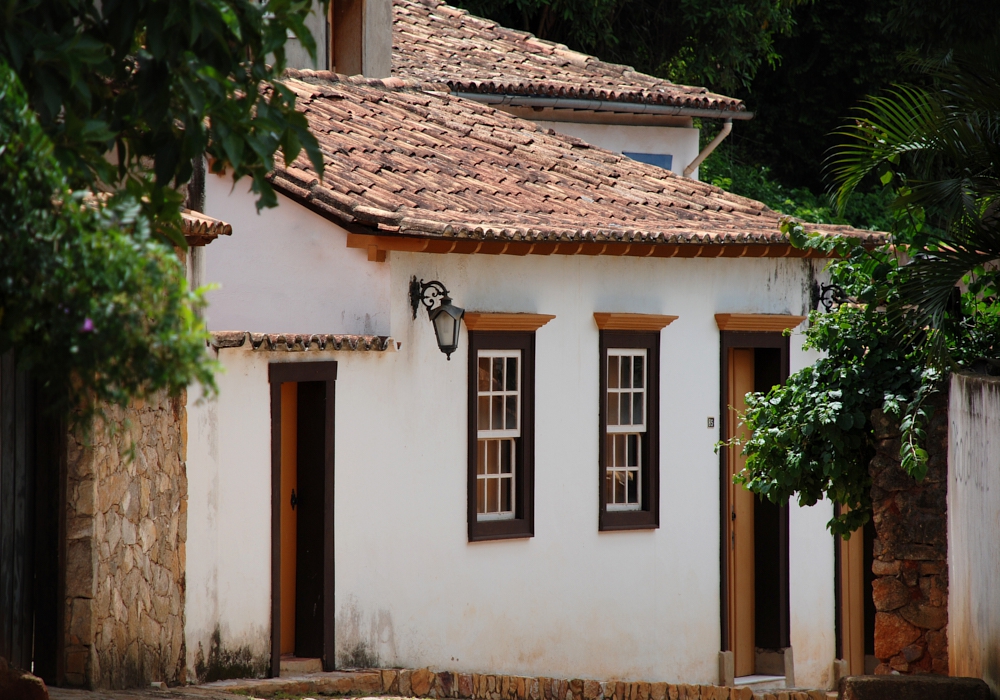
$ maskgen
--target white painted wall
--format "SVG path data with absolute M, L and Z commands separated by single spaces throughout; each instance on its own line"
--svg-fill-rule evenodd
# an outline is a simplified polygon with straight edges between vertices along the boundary
M 950 675 L 977 677 L 987 681 L 995 698 L 1000 692 L 1000 596 L 997 592 L 1000 578 L 1000 442 L 995 438 L 1000 432 L 1000 380 L 994 377 L 954 374 L 951 379 L 949 402 L 949 433 L 947 509 L 948 513 L 949 596 L 948 625 Z
M 209 175 L 206 179 L 206 213 L 232 224 L 233 235 L 219 238 L 204 250 L 204 281 L 220 286 L 208 295 L 207 323 L 210 329 L 261 332 L 373 334 L 389 334 L 388 266 L 368 264 L 366 251 L 346 248 L 346 231 L 279 194 L 279 208 L 256 211 L 248 181 L 244 179 L 234 187 L 231 178 Z
M 545 121 L 537 121 L 538 126 L 578 138 L 597 146 L 619 153 L 626 151 L 636 153 L 669 154 L 673 156 L 671 171 L 679 175 L 683 174 L 684 168 L 695 159 L 699 152 L 699 132 L 698 128 L 662 126 L 634 126 Z M 697 168 L 692 175 L 694 179 L 698 178 Z
M 811 264 L 803 260 L 473 256 L 390 253 L 388 263 L 372 263 L 348 248 L 334 226 L 285 204 L 258 234 L 223 203 L 208 212 L 234 223 L 233 245 L 246 239 L 249 250 L 231 253 L 241 266 L 238 276 L 222 266 L 226 248 L 209 248 L 207 278 L 229 273 L 209 312 L 214 325 L 272 332 L 292 326 L 305 332 L 340 332 L 339 319 L 369 316 L 403 345 L 394 353 L 257 353 L 244 349 L 223 350 L 219 399 L 202 409 L 192 408 L 189 457 L 188 653 L 218 624 L 235 639 L 262 638 L 269 625 L 269 414 L 266 363 L 337 358 L 336 526 L 335 530 L 337 637 L 341 651 L 360 641 L 389 665 L 560 677 L 619 678 L 709 683 L 717 681 L 719 647 L 719 461 L 713 448 L 719 432 L 705 427 L 719 407 L 719 337 L 713 315 L 718 312 L 803 313 L 808 302 Z M 537 332 L 535 535 L 532 539 L 469 544 L 466 535 L 466 448 L 467 336 L 449 363 L 438 350 L 425 311 L 412 321 L 406 289 L 412 275 L 445 282 L 457 303 L 469 310 L 541 312 L 557 317 Z M 598 334 L 593 311 L 677 314 L 680 318 L 663 331 L 661 354 L 661 527 L 655 531 L 599 533 L 597 527 Z M 791 629 L 798 683 L 821 686 L 834 656 L 833 540 L 824 528 L 831 508 L 791 509 Z M 316 258 L 340 272 L 296 284 L 295 270 L 314 271 Z M 342 292 L 317 305 L 316 288 L 334 282 Z M 793 370 L 812 359 L 795 350 L 791 358 Z M 285 272 L 273 275 L 276 258 Z
M 256 659 L 270 659 L 270 466 L 269 391 L 266 369 L 227 366 L 217 375 L 218 397 L 206 401 L 196 387 L 189 391 L 188 420 L 188 535 L 186 547 L 186 599 L 185 620 L 189 675 L 194 681 L 194 668 L 200 652 L 206 660 L 210 652 L 212 634 L 218 630 L 224 650 L 231 652 L 245 647 Z M 262 420 L 269 427 L 260 430 Z

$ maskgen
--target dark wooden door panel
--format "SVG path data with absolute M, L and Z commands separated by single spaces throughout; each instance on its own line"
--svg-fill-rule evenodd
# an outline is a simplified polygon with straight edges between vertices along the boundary
M 47 409 L 55 402 L 37 399 L 38 389 L 26 372 L 18 371 L 13 354 L 9 352 L 0 357 L 0 655 L 19 668 L 30 669 L 34 660 L 36 673 L 49 682 L 56 681 L 58 589 L 58 561 L 61 447 L 63 443 L 63 421 Z
M 298 389 L 298 473 L 296 586 L 295 625 L 295 652 L 298 657 L 321 658 L 323 654 L 324 593 L 325 491 L 325 466 L 326 382 L 299 382 Z

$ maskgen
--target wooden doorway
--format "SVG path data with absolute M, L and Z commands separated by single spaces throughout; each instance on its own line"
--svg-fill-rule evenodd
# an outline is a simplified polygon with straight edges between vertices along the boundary
M 279 676 L 282 656 L 319 660 L 323 670 L 334 670 L 334 558 L 333 553 L 334 433 L 336 362 L 270 364 L 272 444 L 272 675 Z
M 845 662 L 844 674 L 849 675 L 873 674 L 878 661 L 874 654 L 874 632 L 875 610 L 872 587 L 874 576 L 872 570 L 875 533 L 874 524 L 870 518 L 868 523 L 851 535 L 850 539 L 837 538 L 836 557 L 837 621 L 837 657 Z
M 17 668 L 31 671 L 52 686 L 61 682 L 59 660 L 62 656 L 63 635 L 59 634 L 64 571 L 61 544 L 64 540 L 66 426 L 60 411 L 65 403 L 18 367 L 13 351 L 0 355 L 0 655 Z
M 733 476 L 744 468 L 745 460 L 739 447 L 729 447 L 721 453 L 722 507 L 722 625 L 724 650 L 733 651 L 734 677 L 757 675 L 786 675 L 784 653 L 789 646 L 788 577 L 788 510 L 757 497 L 742 486 L 733 483 Z M 779 332 L 722 332 L 722 434 L 725 439 L 749 436 L 738 416 L 746 410 L 745 395 L 752 391 L 764 392 L 787 379 L 789 340 Z

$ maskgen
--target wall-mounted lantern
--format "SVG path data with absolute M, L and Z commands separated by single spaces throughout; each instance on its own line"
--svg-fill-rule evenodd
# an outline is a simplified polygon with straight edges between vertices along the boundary
M 458 344 L 461 320 L 464 314 L 464 309 L 454 306 L 447 290 L 441 282 L 434 280 L 426 283 L 415 276 L 411 278 L 409 293 L 414 321 L 421 303 L 427 308 L 429 318 L 433 325 L 439 349 L 446 354 L 450 362 L 450 355 L 457 349 Z

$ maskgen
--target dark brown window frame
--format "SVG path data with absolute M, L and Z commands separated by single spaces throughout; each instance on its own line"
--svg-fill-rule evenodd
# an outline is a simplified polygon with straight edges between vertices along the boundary
M 535 331 L 479 331 L 469 330 L 468 403 L 468 499 L 467 503 L 468 537 L 470 542 L 534 537 L 534 429 Z M 478 439 L 477 420 L 478 354 L 480 350 L 502 350 L 521 349 L 521 437 L 516 441 L 515 482 L 515 518 L 506 520 L 494 520 L 480 521 L 477 516 L 476 497 L 477 474 L 476 467 Z
M 326 534 L 323 547 L 324 571 L 323 649 L 322 664 L 324 671 L 335 671 L 334 520 L 335 386 L 337 377 L 337 361 L 272 363 L 268 365 L 268 379 L 270 387 L 271 443 L 271 678 L 280 675 L 281 611 L 281 530 L 281 384 L 287 382 L 326 382 L 324 458 L 324 522 Z
M 598 488 L 599 496 L 599 531 L 612 531 L 654 529 L 659 527 L 659 387 L 660 331 L 600 330 L 600 375 Z M 642 485 L 642 501 L 640 510 L 608 510 L 605 487 L 606 469 L 607 399 L 607 355 L 609 348 L 634 348 L 647 350 L 647 429 L 642 441 L 643 463 L 640 470 Z

